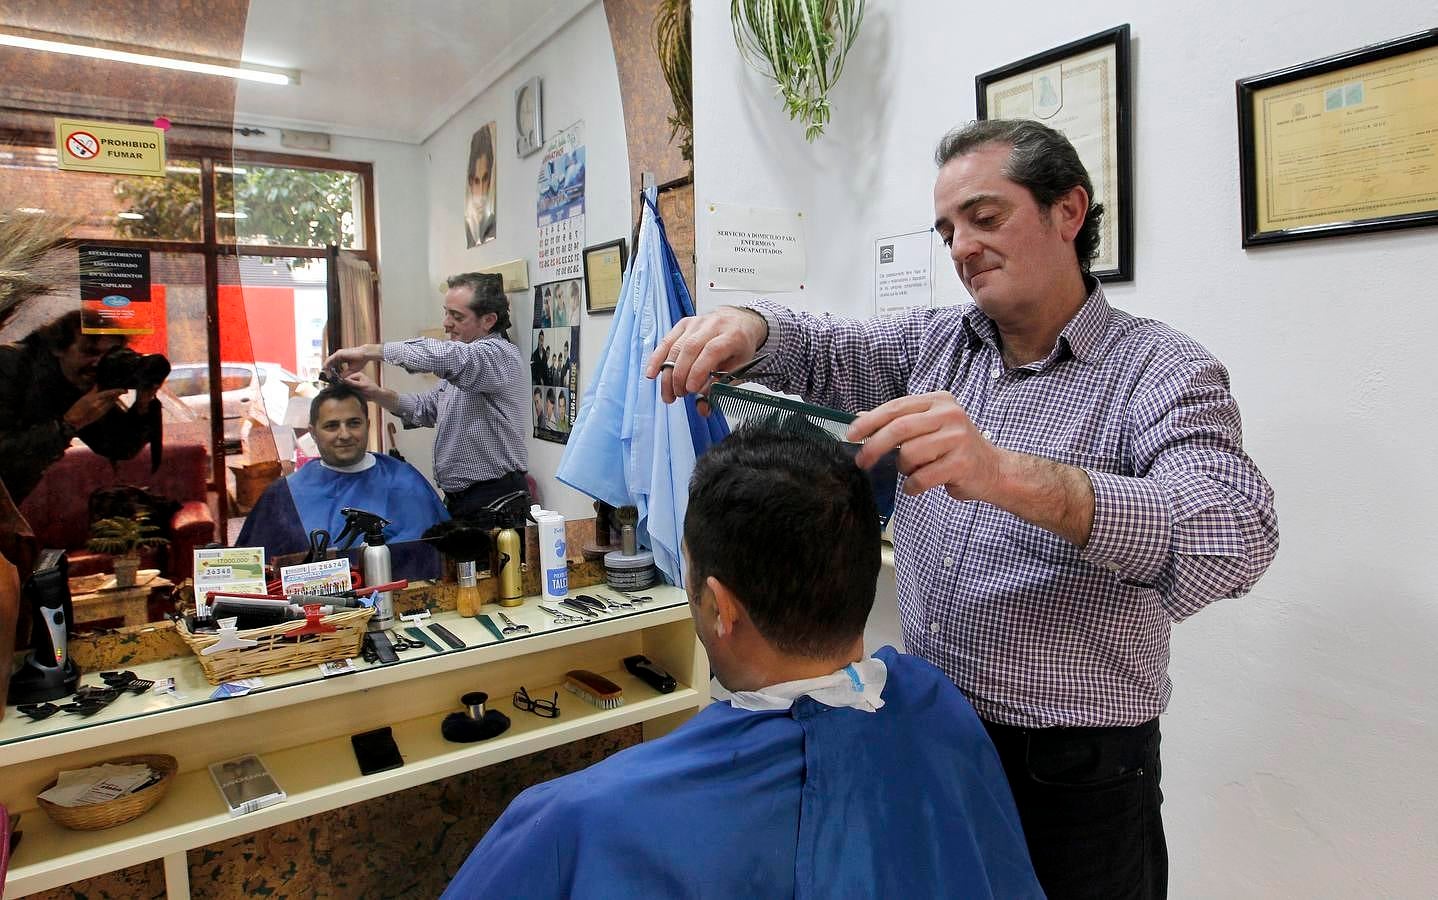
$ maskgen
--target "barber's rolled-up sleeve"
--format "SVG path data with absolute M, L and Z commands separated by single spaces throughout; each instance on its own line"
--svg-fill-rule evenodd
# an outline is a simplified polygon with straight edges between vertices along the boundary
M 1185 360 L 1160 377 L 1129 405 L 1127 437 L 1134 474 L 1130 476 L 1088 471 L 1096 502 L 1091 533 L 1083 557 L 1114 572 L 1121 580 L 1158 588 L 1166 611 L 1175 622 L 1190 616 L 1213 600 L 1240 596 L 1249 591 L 1272 562 L 1278 548 L 1278 529 L 1272 488 L 1243 449 L 1238 406 L 1229 392 L 1227 371 L 1214 359 Z

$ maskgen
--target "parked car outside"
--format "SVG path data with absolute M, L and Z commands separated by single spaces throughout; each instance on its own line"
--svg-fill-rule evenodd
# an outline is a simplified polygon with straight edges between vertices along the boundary
M 293 387 L 303 383 L 304 379 L 276 363 L 260 361 L 255 363 L 222 362 L 220 371 L 222 410 L 225 439 L 240 440 L 245 418 L 277 424 L 283 422 Z M 210 399 L 209 367 L 207 363 L 175 363 L 165 385 L 181 402 L 202 417 L 209 417 Z

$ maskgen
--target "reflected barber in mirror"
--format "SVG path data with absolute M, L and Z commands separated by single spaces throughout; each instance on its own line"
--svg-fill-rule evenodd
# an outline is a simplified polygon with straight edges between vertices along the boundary
M 1272 488 L 1244 449 L 1239 411 L 1225 366 L 1194 339 L 1166 325 L 1112 308 L 1089 268 L 1098 251 L 1102 210 L 1077 151 L 1064 135 L 1036 121 L 990 119 L 953 130 L 935 150 L 934 224 L 973 303 L 865 321 L 805 314 L 762 299 L 749 308 L 726 307 L 679 322 L 647 362 L 666 400 L 704 389 L 714 370 L 730 370 L 768 351 L 769 387 L 859 414 L 847 436 L 865 443 L 858 460 L 868 466 L 896 447 L 904 480 L 893 523 L 899 605 L 906 647 L 942 668 L 974 703 L 1004 761 L 1040 881 L 1050 897 L 1160 897 L 1166 892 L 1168 864 L 1161 815 L 1159 717 L 1169 703 L 1169 628 L 1218 599 L 1242 596 L 1252 588 L 1277 554 L 1278 530 Z M 1207 289 L 1194 277 L 1191 303 Z
M 41 327 L 18 342 L 0 348 L 0 477 L 17 504 L 36 487 L 46 469 L 59 460 L 76 436 L 99 455 L 117 461 L 130 459 L 160 433 L 156 393 L 170 371 L 163 356 L 135 354 L 126 347 L 127 336 L 83 333 L 81 312 L 74 310 Z M 136 398 L 127 408 L 123 398 L 134 389 Z
M 530 411 L 530 389 L 521 352 L 509 339 L 510 307 L 498 274 L 465 273 L 449 277 L 443 306 L 445 341 L 423 337 L 338 350 L 325 361 L 325 368 L 338 372 L 350 387 L 399 418 L 407 428 L 435 427 L 434 476 L 451 514 L 457 518 L 478 514 L 491 502 L 510 493 L 527 491 L 528 454 L 525 439 Z M 364 371 L 369 363 L 382 361 L 414 373 L 433 373 L 441 379 L 437 387 L 422 393 L 400 393 L 377 385 Z
M 367 450 L 369 422 L 365 401 L 354 389 L 342 384 L 325 388 L 311 401 L 309 423 L 320 456 L 290 475 L 270 484 L 247 518 L 238 539 L 238 546 L 263 546 L 269 556 L 305 552 L 310 546 L 309 533 L 320 528 L 337 538 L 346 525 L 340 510 L 351 507 L 375 513 L 390 522 L 384 533 L 390 543 L 417 541 L 430 526 L 450 518 L 433 488 L 419 471 L 403 460 Z

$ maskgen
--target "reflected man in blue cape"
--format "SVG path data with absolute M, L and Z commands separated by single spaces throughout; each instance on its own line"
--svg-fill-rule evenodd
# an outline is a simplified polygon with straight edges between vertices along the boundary
M 436 492 L 419 471 L 405 461 L 366 450 L 369 422 L 365 403 L 357 392 L 343 384 L 326 387 L 311 401 L 310 428 L 321 458 L 309 463 L 291 475 L 270 484 L 249 515 L 238 538 L 238 546 L 263 546 L 268 556 L 306 551 L 309 547 L 308 532 L 322 528 L 337 538 L 346 525 L 340 511 L 350 506 L 376 513 L 392 523 L 384 529 L 389 544 L 418 540 L 430 526 L 450 518 Z
M 715 702 L 673 733 L 521 794 L 482 840 L 450 885 L 445 897 L 1040 897 L 1016 810 L 996 752 L 971 707 L 953 684 L 931 664 L 887 647 L 867 657 L 862 640 L 881 562 L 878 518 L 868 481 L 837 441 L 745 427 L 702 456 L 694 469 L 684 530 L 691 612 L 716 678 Z

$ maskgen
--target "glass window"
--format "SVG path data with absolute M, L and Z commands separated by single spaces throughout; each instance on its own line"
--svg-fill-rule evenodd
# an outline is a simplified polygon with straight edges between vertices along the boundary
M 217 229 L 220 240 L 248 244 L 322 248 L 334 244 L 350 249 L 363 247 L 360 227 L 362 179 L 357 172 L 239 163 L 234 166 L 221 166 L 216 168 Z
M 76 222 L 70 233 L 73 237 L 96 239 L 143 239 L 197 241 L 202 239 L 202 213 L 199 163 L 176 158 L 167 162 L 167 176 L 163 178 L 66 171 L 58 169 L 54 147 L 0 146 L 0 193 L 7 205 L 22 212 L 47 213 Z

